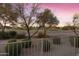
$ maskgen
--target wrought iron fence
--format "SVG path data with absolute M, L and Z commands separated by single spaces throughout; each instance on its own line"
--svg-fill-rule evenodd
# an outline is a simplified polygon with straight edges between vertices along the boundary
M 33 40 L 23 41 L 24 40 L 20 41 L 18 40 L 17 42 L 5 43 L 0 43 L 0 56 L 74 56 L 78 55 L 79 51 L 79 48 L 75 48 L 77 47 L 71 45 L 69 41 L 70 39 L 65 37 L 65 38 L 58 39 L 48 38 L 34 39 Z

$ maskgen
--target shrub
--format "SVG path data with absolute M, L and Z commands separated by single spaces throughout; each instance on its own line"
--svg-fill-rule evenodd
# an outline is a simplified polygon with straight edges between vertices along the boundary
M 10 36 L 10 39 L 12 37 L 13 38 L 18 34 L 14 31 L 10 31 L 8 32 Z
M 53 37 L 53 44 L 61 44 L 61 39 L 59 37 L 55 37 L 54 39 Z
M 79 37 L 70 37 L 69 43 L 70 41 L 71 46 L 78 48 L 79 48 Z
M 18 43 L 14 43 L 18 41 L 14 40 L 11 40 L 7 42 L 9 43 L 7 44 L 5 50 L 6 48 L 6 52 L 7 52 L 9 56 L 19 56 L 21 53 L 21 45 Z
M 46 40 L 44 40 L 43 43 L 43 51 L 45 52 L 50 51 L 50 42 L 49 42 Z
M 25 34 L 17 34 L 16 38 L 19 39 L 21 39 L 26 38 Z
M 9 38 L 9 36 L 8 32 L 0 32 L 0 38 L 3 39 Z
M 41 32 L 39 32 L 37 36 L 37 37 L 41 38 L 45 35 Z
M 11 31 L 9 32 L 0 32 L 0 37 L 1 39 L 5 39 L 14 38 L 16 36 L 16 32 L 15 31 Z
M 23 48 L 27 48 L 31 47 L 31 40 L 24 40 L 26 39 L 22 40 L 23 42 L 22 41 L 22 46 Z
M 44 33 L 43 32 L 39 32 L 37 36 L 37 38 L 45 38 L 50 37 L 48 35 L 44 35 Z

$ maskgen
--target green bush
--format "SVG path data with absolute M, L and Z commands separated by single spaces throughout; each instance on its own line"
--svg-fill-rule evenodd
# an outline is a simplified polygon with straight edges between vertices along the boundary
M 43 51 L 46 52 L 50 51 L 50 42 L 49 42 L 46 40 L 44 40 L 43 43 Z
M 8 34 L 10 35 L 10 39 L 12 37 L 13 38 L 18 34 L 14 31 L 9 31 Z
M 53 44 L 61 44 L 61 39 L 58 37 L 54 37 L 53 40 Z
M 79 37 L 70 37 L 69 43 L 70 41 L 71 46 L 78 48 L 79 48 Z
M 21 47 L 20 43 L 14 43 L 18 41 L 14 40 L 11 40 L 7 42 L 9 43 L 7 44 L 5 50 L 6 48 L 6 52 L 7 52 L 9 56 L 19 56 L 21 53 Z
M 30 48 L 31 46 L 31 40 L 24 40 L 26 39 L 22 40 L 22 47 L 25 48 Z
M 0 38 L 3 39 L 9 38 L 9 36 L 8 32 L 0 32 Z
M 21 39 L 28 38 L 24 35 L 26 34 L 17 34 L 16 37 L 16 39 Z
M 14 31 L 11 31 L 7 32 L 0 32 L 0 39 L 5 39 L 14 38 L 16 36 L 16 32 Z

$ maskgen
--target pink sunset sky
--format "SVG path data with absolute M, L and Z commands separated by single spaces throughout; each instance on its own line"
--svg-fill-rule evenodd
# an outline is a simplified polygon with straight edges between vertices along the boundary
M 77 3 L 44 3 L 40 4 L 42 8 L 47 8 L 51 10 L 54 14 L 54 16 L 55 14 L 60 22 L 59 26 L 63 26 L 67 24 L 68 23 L 72 24 L 73 16 L 74 14 L 79 13 L 79 4 Z

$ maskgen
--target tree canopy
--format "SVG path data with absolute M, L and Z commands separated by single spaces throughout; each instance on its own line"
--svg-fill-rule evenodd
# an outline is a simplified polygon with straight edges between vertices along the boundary
M 43 24 L 41 25 L 46 24 L 53 25 L 57 25 L 59 22 L 56 16 L 54 16 L 54 14 L 50 11 L 52 10 L 46 9 L 45 8 L 44 12 L 39 13 L 38 17 L 36 18 L 38 18 L 38 22 L 36 22 L 40 25 Z

